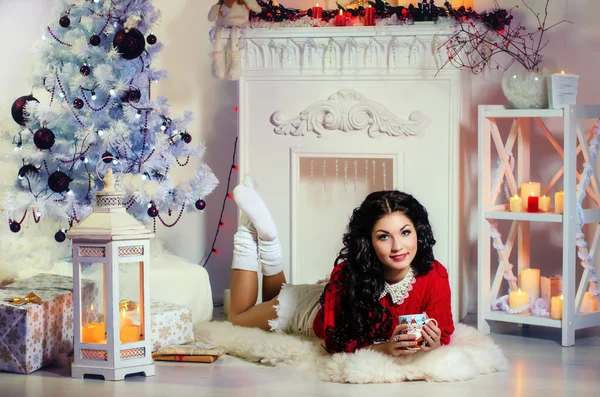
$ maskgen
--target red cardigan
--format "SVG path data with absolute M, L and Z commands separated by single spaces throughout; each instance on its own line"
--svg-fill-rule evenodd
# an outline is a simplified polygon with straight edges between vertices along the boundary
M 398 324 L 398 316 L 410 314 L 427 313 L 428 317 L 436 319 L 439 327 L 442 332 L 441 345 L 450 343 L 450 337 L 454 330 L 451 308 L 451 295 L 447 271 L 443 265 L 435 261 L 432 268 L 427 274 L 416 276 L 416 280 L 409 294 L 400 306 L 393 303 L 389 294 L 385 295 L 379 302 L 391 312 L 391 318 L 387 322 L 391 321 L 390 334 Z M 343 348 L 337 348 L 328 343 L 325 331 L 334 327 L 340 313 L 339 307 L 344 288 L 340 270 L 344 265 L 343 261 L 333 269 L 329 283 L 326 288 L 325 302 L 315 317 L 313 324 L 313 330 L 318 337 L 324 340 L 325 348 L 331 352 L 343 351 L 348 352 L 367 347 L 375 341 L 365 341 L 361 344 L 357 341 L 351 341 Z M 377 324 L 377 330 L 373 330 L 372 335 L 376 335 L 380 324 Z

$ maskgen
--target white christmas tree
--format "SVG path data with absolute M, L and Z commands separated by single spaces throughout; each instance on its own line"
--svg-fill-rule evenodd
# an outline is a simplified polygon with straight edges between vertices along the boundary
M 152 67 L 153 61 L 163 47 L 151 30 L 161 16 L 150 0 L 64 0 L 36 48 L 36 62 L 33 80 L 33 90 L 46 90 L 41 101 L 28 94 L 17 99 L 11 109 L 13 118 L 21 128 L 7 134 L 15 149 L 11 154 L 20 167 L 14 186 L 3 194 L 0 203 L 12 231 L 17 233 L 28 212 L 36 219 L 47 216 L 58 224 L 57 241 L 64 240 L 64 229 L 85 218 L 91 211 L 95 192 L 103 188 L 101 178 L 109 167 L 115 171 L 120 189 L 126 193 L 124 200 L 129 213 L 145 223 L 158 219 L 169 226 L 178 221 L 185 210 L 203 210 L 207 204 L 203 200 L 219 183 L 210 168 L 204 163 L 198 165 L 189 179 L 175 183 L 171 171 L 187 165 L 192 157 L 202 157 L 205 146 L 192 144 L 192 136 L 185 130 L 194 116 L 188 110 L 179 118 L 172 117 L 165 97 L 152 98 L 152 85 L 166 77 L 166 72 Z

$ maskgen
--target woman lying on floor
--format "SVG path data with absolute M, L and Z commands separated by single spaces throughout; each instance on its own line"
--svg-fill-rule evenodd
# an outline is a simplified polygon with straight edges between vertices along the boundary
M 424 344 L 420 350 L 430 351 L 449 343 L 454 329 L 451 311 L 451 295 L 446 268 L 434 259 L 432 247 L 435 243 L 426 209 L 411 195 L 397 191 L 372 192 L 353 213 L 343 240 L 343 247 L 335 261 L 335 266 L 328 282 L 306 285 L 288 285 L 283 272 L 283 254 L 278 240 L 276 227 L 265 204 L 259 196 L 257 186 L 250 176 L 246 176 L 242 185 L 237 186 L 233 192 L 235 201 L 242 212 L 238 230 L 234 237 L 234 251 L 228 319 L 232 324 L 322 338 L 328 352 L 351 352 L 365 347 L 395 356 L 415 353 L 416 335 L 402 333 L 408 325 L 398 325 L 398 317 L 409 314 L 426 313 L 428 317 L 437 320 L 438 326 L 429 321 L 423 328 Z M 263 303 L 257 304 L 258 282 L 257 273 L 260 262 L 263 276 L 262 291 Z

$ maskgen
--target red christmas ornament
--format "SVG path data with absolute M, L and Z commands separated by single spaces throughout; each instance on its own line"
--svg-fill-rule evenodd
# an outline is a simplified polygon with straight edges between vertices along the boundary
M 131 60 L 140 56 L 143 52 L 145 48 L 145 42 L 144 37 L 140 31 L 134 28 L 129 29 L 123 29 L 116 33 L 113 41 L 113 45 L 122 56 L 125 59 Z
M 204 210 L 206 207 L 206 202 L 203 200 L 200 199 L 195 202 L 195 208 L 198 210 Z
M 11 113 L 14 120 L 17 124 L 24 127 L 27 121 L 27 120 L 24 114 L 24 110 L 26 105 L 28 101 L 34 101 L 39 103 L 39 101 L 31 95 L 25 95 L 27 96 L 22 96 L 16 99 L 13 103 L 11 109 Z
M 100 36 L 96 35 L 91 35 L 89 43 L 93 46 L 98 46 L 101 42 Z
M 38 175 L 39 171 L 37 167 L 36 167 L 32 164 L 25 164 L 20 168 L 18 172 L 18 176 L 20 179 L 25 177 L 29 175 Z
M 85 65 L 84 65 L 80 67 L 80 73 L 84 76 L 88 76 L 90 74 L 91 70 L 89 66 Z
M 77 98 L 73 101 L 73 106 L 77 109 L 82 109 L 84 105 L 83 99 Z
M 102 155 L 102 161 L 107 164 L 113 161 L 113 157 L 111 153 L 107 151 Z
M 70 19 L 66 16 L 64 16 L 59 19 L 59 25 L 64 28 L 66 28 L 70 26 Z
M 34 143 L 38 149 L 43 150 L 50 149 L 54 145 L 55 141 L 55 135 L 51 129 L 45 128 L 40 128 L 34 135 Z
M 14 233 L 18 233 L 20 231 L 21 227 L 20 223 L 16 222 L 17 221 L 12 221 L 9 226 L 10 230 Z
M 188 133 L 182 133 L 181 135 L 181 139 L 186 143 L 188 144 L 191 143 L 192 139 L 192 136 Z
M 154 34 L 150 34 L 146 39 L 148 44 L 152 45 L 156 44 L 157 40 L 157 38 Z
M 64 173 L 60 171 L 56 171 L 49 175 L 48 181 L 48 185 L 53 192 L 60 193 L 64 192 L 68 190 L 71 179 Z
M 61 230 L 57 231 L 59 232 L 56 232 L 54 237 L 57 242 L 61 243 L 65 241 L 66 237 L 65 233 Z
M 141 98 L 141 93 L 139 89 L 135 88 L 131 88 L 130 90 L 126 91 L 124 91 L 122 96 L 121 97 L 122 102 L 132 102 L 137 103 Z
M 148 216 L 149 216 L 153 218 L 157 216 L 158 216 L 159 212 L 158 208 L 154 205 L 150 207 L 147 212 Z

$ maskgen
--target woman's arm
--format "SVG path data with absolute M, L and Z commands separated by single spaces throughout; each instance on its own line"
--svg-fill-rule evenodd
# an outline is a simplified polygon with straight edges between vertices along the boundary
M 429 318 L 434 318 L 438 323 L 438 327 L 441 332 L 440 341 L 442 345 L 450 343 L 451 336 L 454 331 L 454 323 L 452 318 L 451 303 L 451 292 L 448 278 L 448 274 L 444 266 L 436 262 L 431 272 L 435 272 L 431 276 L 432 278 L 428 290 L 429 297 L 426 299 L 427 303 L 424 311 Z

